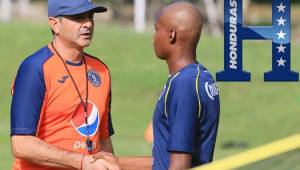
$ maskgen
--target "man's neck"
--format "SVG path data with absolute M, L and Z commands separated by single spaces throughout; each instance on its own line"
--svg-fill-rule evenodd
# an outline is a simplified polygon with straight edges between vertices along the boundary
M 190 53 L 191 52 L 186 53 L 182 52 L 176 52 L 178 53 L 173 53 L 173 55 L 166 60 L 167 64 L 168 64 L 169 72 L 170 75 L 173 75 L 180 71 L 183 68 L 189 65 L 189 64 L 193 64 L 196 63 L 196 52 Z
M 64 41 L 59 40 L 59 38 L 55 38 L 53 41 L 53 43 L 54 47 L 64 60 L 66 60 L 73 63 L 78 63 L 82 62 L 83 54 L 83 49 L 80 49 L 63 42 Z

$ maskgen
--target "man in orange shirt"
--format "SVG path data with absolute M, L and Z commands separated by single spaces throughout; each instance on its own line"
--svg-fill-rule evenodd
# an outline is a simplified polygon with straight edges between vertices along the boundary
M 97 6 L 89 0 L 48 0 L 48 10 L 49 24 L 53 33 L 53 41 L 30 56 L 23 61 L 19 69 L 12 88 L 13 96 L 11 107 L 11 128 L 12 150 L 15 157 L 13 168 L 15 170 L 43 170 L 76 169 L 100 170 L 113 169 L 120 169 L 114 163 L 112 143 L 110 137 L 114 132 L 112 125 L 110 112 L 111 94 L 111 82 L 109 70 L 105 64 L 97 58 L 85 53 L 84 48 L 90 45 L 93 36 L 94 26 L 93 14 L 108 11 L 104 6 Z M 107 160 L 101 159 L 93 160 L 93 154 L 102 154 Z

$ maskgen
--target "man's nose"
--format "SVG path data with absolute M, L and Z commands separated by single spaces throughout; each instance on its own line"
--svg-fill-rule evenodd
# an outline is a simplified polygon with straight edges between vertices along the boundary
M 84 27 L 89 28 L 91 28 L 93 24 L 93 19 L 88 18 L 86 19 L 85 19 L 83 23 Z

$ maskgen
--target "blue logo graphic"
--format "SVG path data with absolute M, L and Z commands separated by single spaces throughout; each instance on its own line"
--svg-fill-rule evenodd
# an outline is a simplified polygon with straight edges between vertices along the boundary
M 79 104 L 77 108 L 73 114 L 71 122 L 78 133 L 83 136 L 87 136 L 87 133 L 91 136 L 95 135 L 98 129 L 99 125 L 99 113 L 98 109 L 96 105 L 90 102 L 88 102 L 87 113 L 88 120 L 88 124 L 86 124 L 85 120 L 85 116 L 84 109 L 81 103 Z
M 66 75 L 67 76 L 63 76 L 62 79 L 60 79 L 57 81 L 61 84 L 65 83 L 66 79 L 70 78 L 70 76 Z
M 89 70 L 88 73 L 88 78 L 90 83 L 95 87 L 99 87 L 101 84 L 101 79 L 98 73 L 94 70 Z
M 219 95 L 219 91 L 217 86 L 216 83 L 214 83 L 210 84 L 209 82 L 205 82 L 205 89 L 208 96 L 211 100 L 214 100 L 214 97 Z
M 217 81 L 251 81 L 250 73 L 243 70 L 242 60 L 243 40 L 272 40 L 272 70 L 264 73 L 264 81 L 298 81 L 299 77 L 298 73 L 291 71 L 290 50 L 291 42 L 290 38 L 291 34 L 290 29 L 290 0 L 273 0 L 272 7 L 272 26 L 243 26 L 243 15 L 242 0 L 224 0 L 224 71 L 217 73 L 216 78 Z M 260 56 L 252 56 L 255 57 L 262 57 Z

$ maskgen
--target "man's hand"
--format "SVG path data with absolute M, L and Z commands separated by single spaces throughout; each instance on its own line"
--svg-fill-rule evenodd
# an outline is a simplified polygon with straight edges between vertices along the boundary
M 93 155 L 93 156 L 90 155 L 84 156 L 83 163 L 83 170 L 120 170 L 119 166 L 117 165 L 117 161 L 114 156 L 110 153 L 104 152 L 98 152 L 98 153 Z

